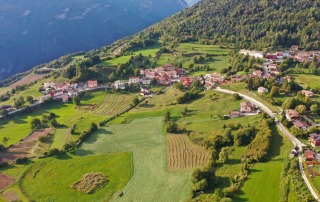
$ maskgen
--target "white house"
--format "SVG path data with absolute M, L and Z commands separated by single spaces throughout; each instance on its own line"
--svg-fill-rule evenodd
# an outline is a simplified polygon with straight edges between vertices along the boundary
M 40 102 L 43 102 L 51 98 L 51 96 L 49 95 L 45 95 L 40 97 Z
M 73 89 L 69 89 L 68 91 L 68 95 L 71 97 L 77 96 L 78 94 L 78 92 L 77 91 Z
M 56 84 L 54 82 L 50 81 L 45 81 L 44 84 L 44 88 L 47 88 L 52 87 Z
M 129 84 L 135 84 L 140 83 L 140 78 L 137 76 L 131 76 L 133 77 L 129 77 Z
M 268 89 L 264 87 L 259 87 L 258 89 L 258 93 L 262 94 L 267 93 L 268 93 Z
M 151 81 L 151 80 L 146 78 L 142 78 L 141 81 L 142 84 L 146 85 L 150 85 Z
M 264 58 L 263 53 L 258 51 L 254 51 L 246 50 L 242 49 L 241 51 L 240 49 L 240 54 L 243 54 L 248 55 L 252 57 L 259 58 Z
M 128 82 L 124 80 L 118 80 L 114 82 L 114 86 L 116 90 L 117 89 L 125 90 Z

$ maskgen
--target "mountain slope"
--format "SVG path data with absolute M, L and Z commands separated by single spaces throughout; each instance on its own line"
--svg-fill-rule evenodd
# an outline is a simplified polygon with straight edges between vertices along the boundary
M 160 34 L 167 40 L 173 41 L 194 40 L 202 40 L 211 43 L 224 43 L 235 44 L 239 47 L 246 48 L 244 47 L 262 48 L 271 46 L 275 48 L 282 47 L 288 47 L 294 44 L 299 44 L 302 48 L 311 49 L 320 49 L 320 0 L 313 1 L 309 0 L 278 0 L 276 1 L 264 0 L 204 0 L 194 6 L 184 10 L 178 14 L 150 28 L 149 32 Z
M 0 2 L 0 80 L 15 73 L 24 71 L 38 64 L 49 61 L 60 56 L 68 53 L 97 48 L 143 29 L 152 24 L 188 6 L 183 0 L 164 0 L 160 1 L 156 0 L 106 0 L 102 1 L 98 0 L 69 0 L 65 1 L 53 0 L 34 0 L 30 1 L 16 0 L 5 0 Z

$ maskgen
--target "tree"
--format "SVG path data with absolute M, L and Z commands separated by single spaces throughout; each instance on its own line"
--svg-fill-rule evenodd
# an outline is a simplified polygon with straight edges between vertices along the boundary
M 82 103 L 81 102 L 79 96 L 75 96 L 74 98 L 73 96 L 73 103 L 78 106 Z
M 71 141 L 71 142 L 66 143 L 63 147 L 63 148 L 65 151 L 72 150 L 76 149 L 77 147 L 77 146 L 76 142 Z
M 305 105 L 298 105 L 295 109 L 298 113 L 302 114 L 306 114 L 305 113 L 307 109 Z
M 188 108 L 184 108 L 182 112 L 181 113 L 182 117 L 185 117 L 186 116 L 188 112 Z
M 271 97 L 276 96 L 279 94 L 280 88 L 277 86 L 272 86 L 270 93 L 270 95 Z
M 57 119 L 52 119 L 50 123 L 51 127 L 54 128 L 58 127 L 59 125 L 57 121 L 55 120 Z
M 32 96 L 28 96 L 27 95 L 26 100 L 29 104 L 31 104 L 35 101 L 34 100 Z
M 139 68 L 135 68 L 134 70 L 134 74 L 135 76 L 139 76 L 140 72 L 140 69 Z
M 108 80 L 112 82 L 113 81 L 117 78 L 116 77 L 114 73 L 112 73 L 108 76 Z
M 136 95 L 132 100 L 132 104 L 135 105 L 139 104 L 140 101 L 138 97 Z
M 39 118 L 33 118 L 30 123 L 32 131 L 33 130 L 37 128 L 37 127 L 41 126 L 41 122 Z
M 98 130 L 98 125 L 95 123 L 91 123 L 91 127 L 90 128 L 92 132 L 94 132 Z
M 312 113 L 317 114 L 319 110 L 319 108 L 318 104 L 315 104 L 311 105 L 310 109 Z
M 178 127 L 177 123 L 176 123 L 172 121 L 168 121 L 167 123 L 166 121 L 166 131 L 169 133 L 176 133 L 178 129 Z
M 164 121 L 167 122 L 170 120 L 171 113 L 170 112 L 166 112 L 165 114 Z
M 9 139 L 8 137 L 4 137 L 2 138 L 2 142 L 5 146 L 6 145 Z
M 0 116 L 2 116 L 6 119 L 8 116 L 9 112 L 6 110 L 1 110 L 0 112 Z
M 151 85 L 154 86 L 157 84 L 157 79 L 156 78 L 152 78 L 150 82 Z
M 233 100 L 236 101 L 240 100 L 243 98 L 237 93 L 236 93 L 231 96 L 233 96 Z
M 224 163 L 228 161 L 229 159 L 229 154 L 228 147 L 223 147 L 220 152 L 219 155 L 219 161 L 222 163 Z

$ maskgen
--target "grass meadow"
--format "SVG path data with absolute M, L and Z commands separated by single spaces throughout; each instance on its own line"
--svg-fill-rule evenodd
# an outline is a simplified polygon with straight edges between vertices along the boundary
M 309 87 L 313 89 L 318 88 L 320 88 L 320 76 L 307 74 L 294 74 L 293 76 L 296 82 L 297 82 L 304 88 L 305 88 Z
M 122 189 L 128 181 L 132 173 L 132 154 L 127 152 L 127 153 L 103 155 L 87 156 L 79 156 L 68 154 L 62 155 L 56 158 L 52 158 L 40 159 L 26 169 L 16 184 L 28 199 L 32 200 L 41 199 L 41 201 L 73 201 L 75 198 L 78 201 L 95 201 L 108 200 L 116 192 Z M 82 178 L 83 174 L 97 172 L 104 174 L 108 178 L 109 182 L 104 187 L 92 194 L 86 194 L 73 190 L 70 186 L 75 182 Z
M 113 201 L 138 201 L 142 202 L 147 201 L 173 201 L 185 201 L 190 195 L 191 187 L 190 176 L 192 171 L 174 172 L 168 172 L 166 164 L 166 151 L 165 138 L 163 134 L 163 117 L 154 117 L 152 118 L 137 119 L 128 124 L 116 125 L 112 125 L 102 128 L 95 134 L 89 137 L 88 139 L 77 152 L 78 155 L 97 154 L 106 154 L 120 152 L 131 151 L 133 154 L 133 162 L 134 172 L 132 177 L 126 186 L 123 190 L 124 195 L 121 197 L 116 197 Z
M 255 164 L 253 168 L 250 171 L 249 179 L 245 183 L 241 191 L 242 192 L 237 201 L 267 201 L 265 202 L 274 201 L 279 201 L 281 192 L 281 173 L 283 169 L 283 163 L 285 158 L 288 158 L 288 154 L 293 147 L 293 144 L 285 137 L 281 133 L 276 127 L 273 127 L 273 130 L 271 146 L 266 162 L 260 163 Z M 294 198 L 293 190 L 290 190 L 289 197 Z

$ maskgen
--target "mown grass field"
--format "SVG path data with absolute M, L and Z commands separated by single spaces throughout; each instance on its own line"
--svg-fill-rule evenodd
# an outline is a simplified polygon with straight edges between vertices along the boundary
M 117 152 L 132 151 L 133 155 L 134 173 L 131 179 L 123 190 L 124 195 L 120 198 L 120 197 L 115 198 L 115 201 L 138 201 L 142 202 L 147 201 L 173 201 L 184 201 L 189 197 L 191 185 L 190 179 L 191 171 L 175 172 L 168 172 L 166 168 L 166 151 L 165 138 L 162 132 L 163 118 L 159 117 L 151 118 L 137 119 L 128 124 L 116 125 L 112 125 L 102 128 L 95 134 L 89 137 L 88 139 L 77 152 L 78 155 L 114 153 Z
M 59 128 L 55 130 L 53 142 L 50 146 L 50 149 L 56 148 L 61 150 L 62 149 L 63 149 L 64 144 L 68 142 L 70 138 L 71 135 L 70 130 L 69 128 Z
M 99 155 L 93 156 L 81 156 L 81 157 L 70 154 L 66 154 L 58 157 L 59 158 L 49 158 L 38 160 L 27 168 L 17 183 L 17 185 L 29 200 L 53 201 L 72 201 L 75 199 L 78 201 L 99 201 L 108 200 L 116 192 L 123 188 L 132 174 L 132 157 L 131 153 L 122 153 L 120 154 Z M 70 186 L 75 182 L 82 178 L 83 174 L 97 172 L 104 174 L 110 182 L 101 189 L 92 194 L 86 194 L 73 190 Z
M 293 74 L 293 76 L 296 82 L 297 82 L 304 88 L 305 88 L 309 87 L 313 89 L 318 88 L 320 88 L 320 76 L 307 74 Z
M 167 137 L 167 159 L 168 169 L 171 170 L 190 169 L 199 168 L 203 167 L 207 165 L 210 154 L 207 150 L 203 148 L 192 143 L 186 135 L 170 134 L 169 134 L 165 137 Z
M 283 169 L 283 163 L 285 158 L 288 158 L 289 151 L 293 148 L 293 144 L 287 139 L 281 133 L 277 128 L 273 127 L 273 130 L 271 146 L 266 162 L 262 163 L 258 163 L 254 165 L 254 167 L 250 171 L 249 179 L 245 183 L 242 189 L 242 193 L 236 201 L 267 201 L 265 202 L 274 201 L 280 201 L 281 173 Z M 290 197 L 293 198 L 293 193 L 289 193 Z

